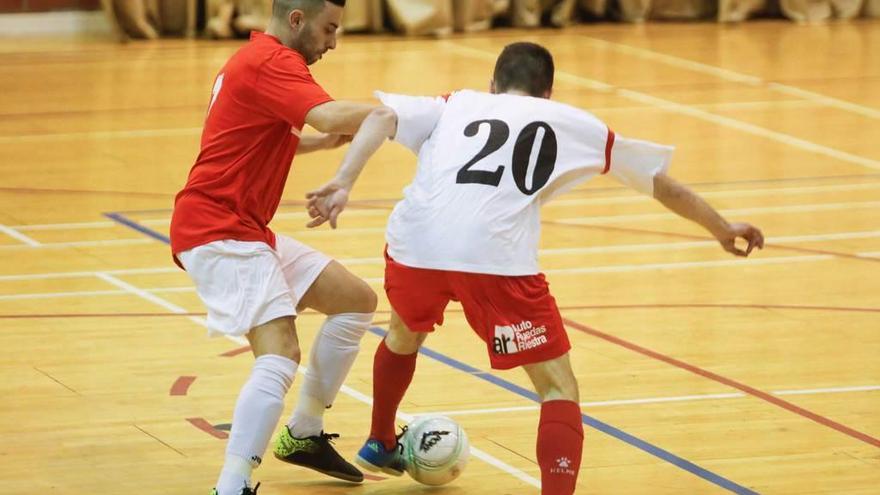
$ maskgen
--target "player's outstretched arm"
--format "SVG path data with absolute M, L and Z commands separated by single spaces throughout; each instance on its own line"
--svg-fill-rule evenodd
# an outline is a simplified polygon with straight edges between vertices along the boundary
M 306 115 L 305 123 L 322 133 L 331 134 L 353 135 L 373 109 L 378 108 L 373 104 L 343 101 L 330 101 L 313 107 Z
M 371 111 L 358 130 L 334 178 L 329 182 L 306 195 L 308 201 L 307 208 L 312 221 L 306 225 L 311 228 L 319 226 L 329 221 L 331 227 L 335 229 L 338 216 L 342 211 L 347 203 L 349 193 L 368 160 L 378 149 L 385 140 L 395 136 L 397 124 L 397 115 L 391 107 L 381 106 Z
M 306 134 L 301 137 L 296 151 L 297 155 L 322 150 L 333 149 L 341 146 L 351 141 L 352 135 L 336 134 L 321 134 Z
M 748 256 L 755 247 L 762 249 L 764 244 L 763 234 L 759 229 L 747 223 L 729 223 L 701 197 L 680 183 L 662 172 L 654 176 L 653 183 L 654 197 L 666 207 L 681 216 L 697 223 L 710 232 L 719 242 L 725 250 L 737 256 Z M 745 249 L 738 248 L 735 244 L 737 238 L 744 238 L 749 243 Z

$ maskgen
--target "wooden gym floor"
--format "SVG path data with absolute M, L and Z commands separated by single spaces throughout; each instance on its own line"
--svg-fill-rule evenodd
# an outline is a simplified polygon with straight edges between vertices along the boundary
M 429 95 L 487 86 L 495 54 L 508 42 L 525 39 L 541 42 L 554 51 L 559 69 L 555 98 L 593 111 L 621 134 L 677 145 L 672 173 L 698 190 L 730 218 L 751 221 L 765 230 L 768 247 L 745 262 L 726 255 L 702 231 L 603 177 L 546 207 L 541 260 L 568 325 L 587 427 L 578 494 L 876 494 L 880 488 L 880 57 L 880 23 L 865 21 L 811 27 L 789 23 L 598 25 L 551 31 L 502 31 L 438 40 L 348 36 L 313 72 L 336 98 L 370 100 L 372 89 Z M 219 471 L 232 404 L 252 362 L 240 342 L 205 338 L 202 309 L 187 277 L 172 264 L 165 239 L 172 202 L 197 152 L 201 124 L 215 73 L 239 43 L 174 40 L 123 45 L 93 40 L 7 40 L 0 41 L 0 422 L 0 494 L 207 494 Z M 490 373 L 484 349 L 453 306 L 445 326 L 430 339 L 402 413 L 444 412 L 459 420 L 471 436 L 475 456 L 460 481 L 440 490 L 423 489 L 408 479 L 373 479 L 356 488 L 268 459 L 256 473 L 264 494 L 535 494 L 538 474 L 533 445 L 538 412 L 523 372 Z M 274 227 L 337 257 L 381 291 L 383 228 L 389 210 L 411 176 L 415 158 L 389 143 L 368 168 L 337 231 L 306 231 L 302 194 L 331 175 L 342 151 L 298 157 Z M 380 337 L 369 333 L 343 393 L 327 417 L 328 429 L 342 434 L 338 447 L 351 458 L 369 430 L 372 356 Z M 298 322 L 304 343 L 310 342 L 321 319 L 305 313 Z M 388 304 L 382 295 L 376 326 L 387 320 Z

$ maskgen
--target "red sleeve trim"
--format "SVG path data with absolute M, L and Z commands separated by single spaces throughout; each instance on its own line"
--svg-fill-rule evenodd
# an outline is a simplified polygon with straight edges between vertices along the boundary
M 611 156 L 613 146 L 615 139 L 615 134 L 609 127 L 606 141 L 605 152 L 605 165 L 602 174 L 606 174 L 610 171 L 611 165 Z

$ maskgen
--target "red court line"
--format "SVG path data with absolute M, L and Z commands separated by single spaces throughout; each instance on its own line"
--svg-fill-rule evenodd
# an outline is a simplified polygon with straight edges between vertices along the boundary
M 582 332 L 602 339 L 639 353 L 739 390 L 745 393 L 761 399 L 818 423 L 874 446 L 880 448 L 880 440 L 810 411 L 777 397 L 747 385 L 660 353 L 592 328 L 564 317 L 565 324 Z
M 597 230 L 656 235 L 660 236 L 693 240 L 710 241 L 715 241 L 713 237 L 642 229 L 582 224 L 571 224 L 552 221 L 542 221 L 542 224 L 557 226 L 577 228 L 584 228 Z M 823 254 L 848 259 L 852 259 L 880 263 L 880 258 L 875 258 L 848 253 L 819 249 L 806 248 L 770 243 L 765 243 L 765 248 L 771 248 L 788 251 L 813 254 Z
M 233 357 L 245 353 L 249 352 L 252 348 L 249 346 L 243 346 L 220 354 L 219 356 L 224 357 Z
M 215 429 L 212 424 L 207 421 L 203 418 L 187 418 L 187 421 L 199 429 L 219 439 L 227 439 L 229 435 L 225 432 L 220 430 Z
M 180 376 L 172 385 L 169 394 L 172 396 L 185 396 L 187 393 L 189 388 L 196 379 L 196 376 Z

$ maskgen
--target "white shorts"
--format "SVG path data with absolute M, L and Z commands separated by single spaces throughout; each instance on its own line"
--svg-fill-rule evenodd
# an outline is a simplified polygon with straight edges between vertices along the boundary
M 328 256 L 288 237 L 276 234 L 276 250 L 262 242 L 249 242 L 230 240 L 215 241 L 177 254 L 178 258 L 195 284 L 197 292 L 208 311 L 207 323 L 209 336 L 227 335 L 232 336 L 243 336 L 253 328 L 277 318 L 296 315 L 296 307 L 303 296 L 331 260 Z

